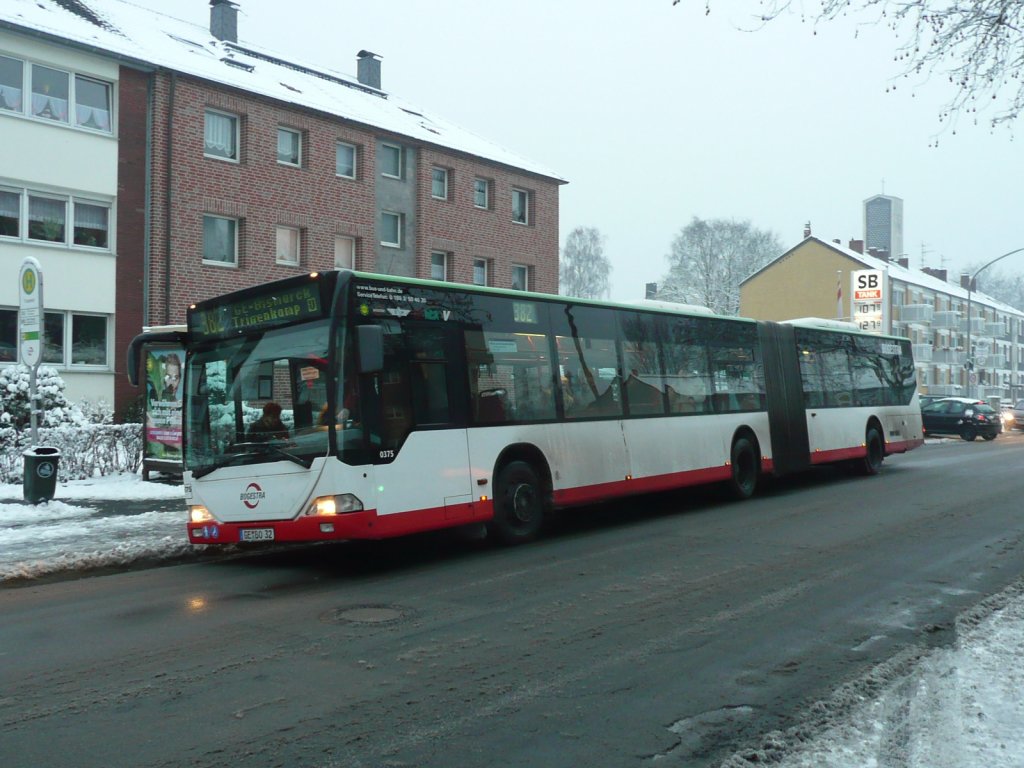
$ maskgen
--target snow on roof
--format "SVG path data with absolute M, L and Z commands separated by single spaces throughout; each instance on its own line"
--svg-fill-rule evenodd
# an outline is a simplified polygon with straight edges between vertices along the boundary
M 139 64 L 161 67 L 370 126 L 389 133 L 474 156 L 565 183 L 564 179 L 549 169 L 389 94 L 366 86 L 353 77 L 320 67 L 307 66 L 240 40 L 237 44 L 215 39 L 207 28 L 120 0 L 4 0 L 0 13 L 0 25 L 42 34 L 127 59 Z
M 886 269 L 891 277 L 908 284 L 964 299 L 968 298 L 968 291 L 957 283 L 947 282 L 925 272 L 906 268 L 895 262 L 886 261 L 873 256 L 859 253 L 834 242 L 829 242 L 815 236 L 809 236 L 761 269 L 751 275 L 742 282 L 747 281 L 785 257 L 808 241 L 814 241 L 862 264 L 866 269 Z M 977 302 L 1001 311 L 1018 316 L 1024 316 L 1024 311 L 1007 304 L 979 291 L 970 291 L 971 302 Z

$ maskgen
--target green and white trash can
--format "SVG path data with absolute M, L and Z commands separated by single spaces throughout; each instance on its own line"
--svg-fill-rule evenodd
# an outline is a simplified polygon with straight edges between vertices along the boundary
M 24 451 L 23 491 L 25 501 L 34 504 L 53 499 L 57 480 L 60 452 L 57 448 L 40 446 Z

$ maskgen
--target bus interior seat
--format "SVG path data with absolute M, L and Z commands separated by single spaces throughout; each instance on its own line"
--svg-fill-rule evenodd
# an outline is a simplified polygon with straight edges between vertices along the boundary
M 505 404 L 506 391 L 502 389 L 494 389 L 480 392 L 477 396 L 477 422 L 482 423 L 502 423 L 507 421 L 507 412 Z

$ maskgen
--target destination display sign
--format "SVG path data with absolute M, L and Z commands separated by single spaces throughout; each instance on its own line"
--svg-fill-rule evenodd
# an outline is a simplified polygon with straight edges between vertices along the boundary
M 311 283 L 283 290 L 277 289 L 262 295 L 251 295 L 237 301 L 221 302 L 212 307 L 190 310 L 188 318 L 189 331 L 196 337 L 221 336 L 264 330 L 301 320 L 320 318 L 323 314 L 319 284 Z

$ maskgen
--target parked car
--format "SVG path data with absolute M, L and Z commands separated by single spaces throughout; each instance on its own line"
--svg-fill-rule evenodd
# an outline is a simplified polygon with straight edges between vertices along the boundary
M 1014 419 L 1014 426 L 1015 428 L 1024 430 L 1024 398 L 1015 402 L 1012 408 L 1012 412 Z
M 921 410 L 925 435 L 959 435 L 963 440 L 972 441 L 981 436 L 987 440 L 994 440 L 1002 430 L 1002 421 L 999 413 L 987 403 L 973 398 L 957 397 L 947 397 L 925 405 Z

